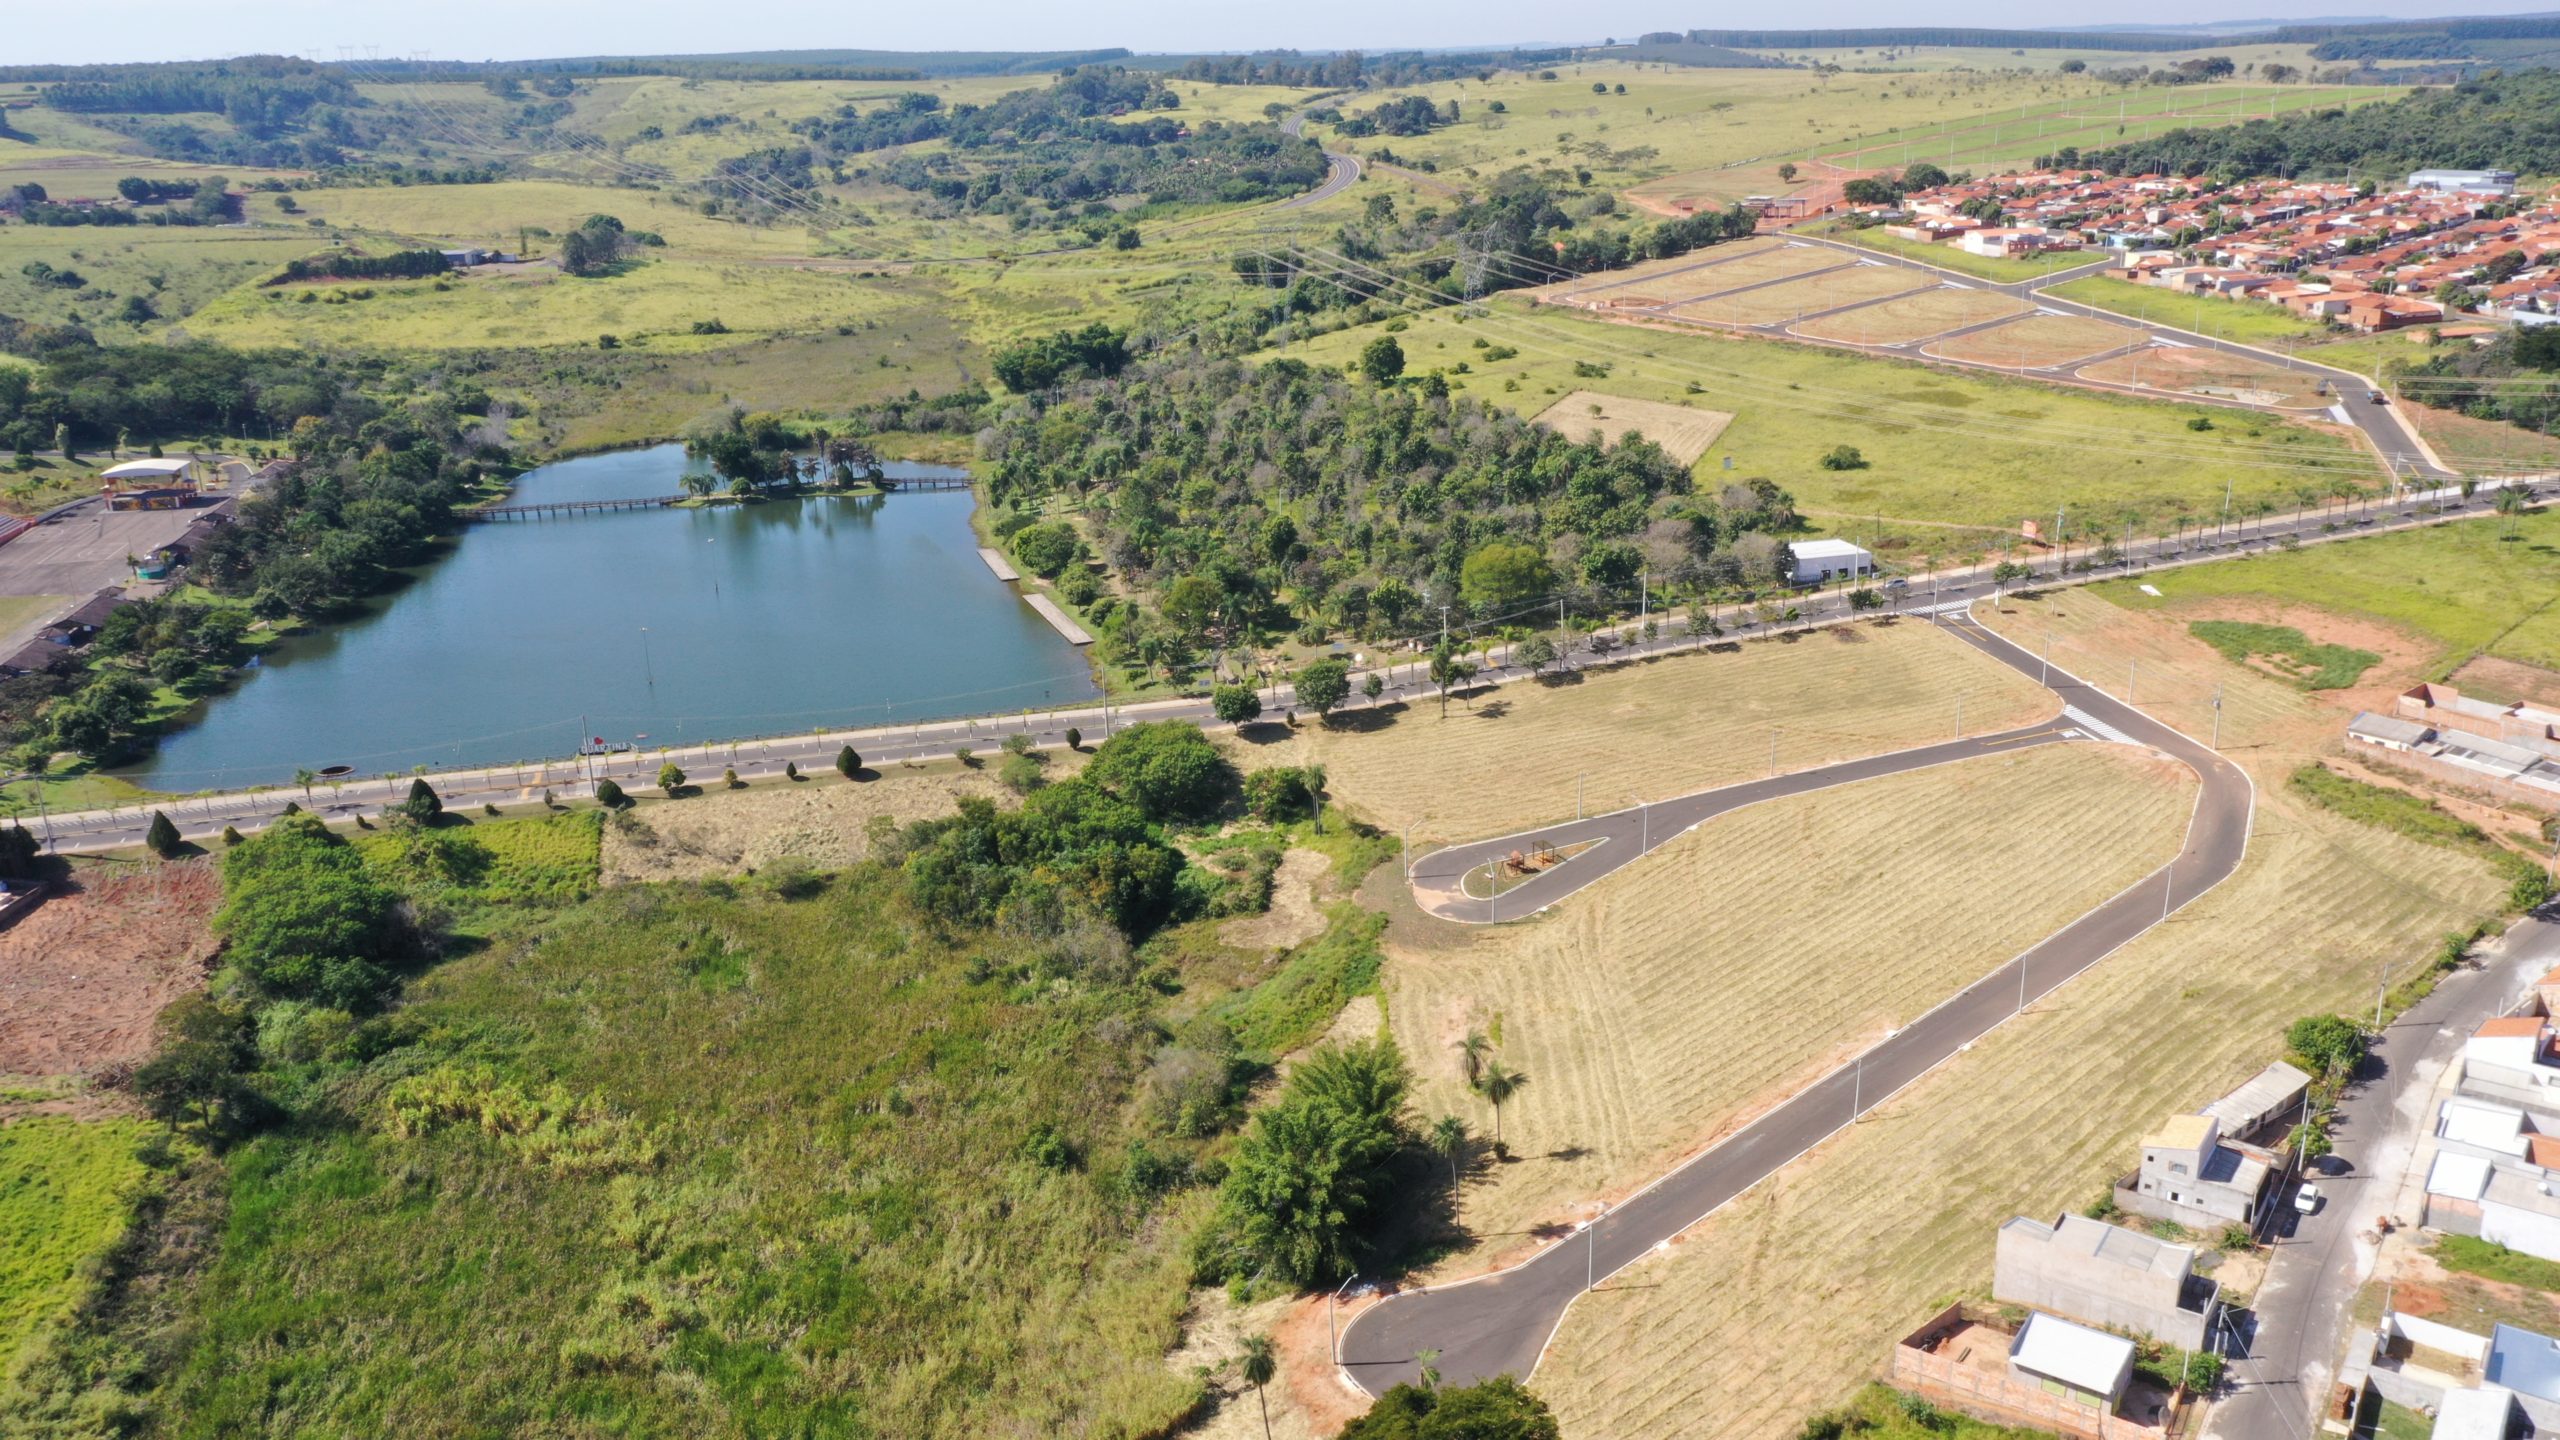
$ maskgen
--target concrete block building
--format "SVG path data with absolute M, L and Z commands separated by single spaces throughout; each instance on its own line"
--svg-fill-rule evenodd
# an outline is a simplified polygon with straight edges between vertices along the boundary
M 2021 1215 L 2002 1224 L 1997 1237 L 1993 1295 L 1996 1301 L 2028 1307 L 2106 1329 L 2142 1334 L 2190 1350 L 2206 1348 L 2219 1306 L 2217 1282 L 2194 1273 L 2194 1248 L 2166 1243 L 2115 1225 L 2067 1214 L 2049 1224 Z

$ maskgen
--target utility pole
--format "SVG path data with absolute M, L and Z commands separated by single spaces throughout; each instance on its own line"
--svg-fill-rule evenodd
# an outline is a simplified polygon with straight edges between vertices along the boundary
M 2219 732 L 2221 721 L 2222 703 L 2222 688 L 2218 684 L 2212 701 L 2213 719 L 2213 736 L 2211 748 L 2218 752 L 2219 748 Z
M 2049 688 L 2050 660 L 2050 650 L 2053 636 L 2049 631 L 2044 640 L 2040 673 L 2040 685 Z
M 2387 955 L 2378 959 L 2377 966 L 2377 996 L 2373 1029 L 2377 1034 L 2382 1030 L 2385 999 L 2387 992 L 2387 972 L 2388 960 Z

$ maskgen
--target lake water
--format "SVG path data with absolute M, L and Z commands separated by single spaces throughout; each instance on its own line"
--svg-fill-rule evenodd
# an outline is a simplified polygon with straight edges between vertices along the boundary
M 1081 656 L 982 564 L 969 522 L 973 496 L 958 490 L 586 514 L 466 527 L 451 553 L 358 618 L 286 639 L 125 776 L 151 788 L 181 791 L 289 781 L 296 769 L 345 764 L 364 774 L 569 755 L 585 734 L 651 746 L 1067 704 L 1098 694 Z M 674 494 L 687 462 L 679 445 L 557 462 L 523 476 L 511 504 Z M 891 464 L 890 476 L 957 475 L 946 467 Z

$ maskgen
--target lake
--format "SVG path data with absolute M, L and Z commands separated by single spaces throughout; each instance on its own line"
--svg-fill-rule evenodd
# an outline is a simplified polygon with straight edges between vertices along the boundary
M 297 769 L 345 764 L 364 774 L 569 755 L 586 735 L 653 746 L 1062 705 L 1098 694 L 1082 658 L 976 556 L 967 490 L 594 513 L 466 527 L 449 553 L 354 619 L 283 639 L 140 764 L 118 773 L 148 788 L 181 791 L 288 782 Z M 509 504 L 675 494 L 689 462 L 677 445 L 563 461 L 527 473 Z M 960 474 L 946 467 L 889 464 L 892 478 Z

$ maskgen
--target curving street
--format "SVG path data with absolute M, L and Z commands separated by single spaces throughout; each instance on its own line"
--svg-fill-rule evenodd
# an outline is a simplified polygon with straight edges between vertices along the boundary
M 1342 1330 L 1338 1359 L 1345 1373 L 1371 1395 L 1418 1376 L 1421 1351 L 1437 1352 L 1434 1368 L 1450 1384 L 1532 1372 L 1572 1303 L 1585 1289 L 1644 1257 L 1911 1084 L 2030 1004 L 2156 925 L 2233 873 L 2246 850 L 2254 793 L 2245 773 L 2211 749 L 2057 668 L 2046 677 L 2038 656 L 1961 617 L 1945 628 L 1993 659 L 2046 682 L 2063 704 L 2054 723 L 1706 792 L 1652 808 L 1669 819 L 1695 806 L 1700 819 L 1762 800 L 1989 753 L 2005 748 L 2080 736 L 2142 745 L 2180 761 L 2199 776 L 2201 787 L 2184 846 L 2171 861 L 1586 1225 L 1518 1264 L 1472 1281 L 1396 1294 L 1359 1314 Z M 1590 830 L 1603 843 L 1508 893 L 1526 913 L 1615 868 L 1599 861 L 1614 850 L 1625 864 L 1645 848 L 1626 836 L 1625 822 L 1639 812 L 1624 812 L 1428 856 L 1415 866 L 1418 890 L 1427 879 L 1440 888 L 1489 853 Z M 1542 881 L 1554 881 L 1554 893 L 1531 889 Z

